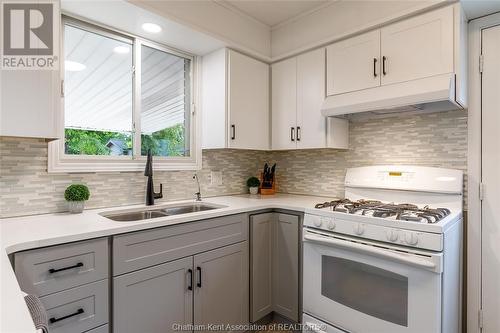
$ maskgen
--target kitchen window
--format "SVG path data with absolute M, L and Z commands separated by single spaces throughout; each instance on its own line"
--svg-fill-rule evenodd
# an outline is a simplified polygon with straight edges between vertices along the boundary
M 49 144 L 49 171 L 55 172 L 130 171 L 142 171 L 148 150 L 156 156 L 155 170 L 175 170 L 198 169 L 202 153 L 196 146 L 196 124 L 194 112 L 194 81 L 195 57 L 141 38 L 92 25 L 64 16 L 62 30 L 64 64 L 62 70 L 62 81 L 63 111 L 61 117 L 61 139 Z

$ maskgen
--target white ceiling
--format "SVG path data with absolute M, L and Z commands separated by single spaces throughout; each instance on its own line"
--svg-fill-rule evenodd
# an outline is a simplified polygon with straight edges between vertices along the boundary
M 496 12 L 500 12 L 500 0 L 461 0 L 464 9 L 469 20 L 473 19 Z
M 270 27 L 278 25 L 293 18 L 321 7 L 326 4 L 336 0 L 215 0 L 219 3 L 233 7 L 256 20 Z
M 61 0 L 61 6 L 63 13 L 82 18 L 89 19 L 94 22 L 140 36 L 159 43 L 175 47 L 186 52 L 198 55 L 203 55 L 225 46 L 225 44 L 215 38 L 203 33 L 139 7 L 124 0 Z M 156 34 L 147 33 L 142 30 L 141 25 L 146 22 L 156 23 L 164 29 L 160 33 Z

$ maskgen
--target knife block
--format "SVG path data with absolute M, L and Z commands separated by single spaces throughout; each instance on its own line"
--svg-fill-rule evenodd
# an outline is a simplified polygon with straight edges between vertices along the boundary
M 272 183 L 272 187 L 270 188 L 264 188 L 262 187 L 263 181 L 263 172 L 260 173 L 260 178 L 261 184 L 259 187 L 259 191 L 261 195 L 272 195 L 276 193 L 276 173 L 275 176 Z

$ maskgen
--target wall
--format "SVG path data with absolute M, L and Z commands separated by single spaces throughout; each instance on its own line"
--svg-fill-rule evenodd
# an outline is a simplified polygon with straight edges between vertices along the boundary
M 270 152 L 239 150 L 207 150 L 203 152 L 203 167 L 199 174 L 202 185 L 202 192 L 205 197 L 212 196 L 246 193 L 245 180 L 251 175 L 256 175 L 266 161 L 277 162 L 278 192 L 319 195 L 331 197 L 343 195 L 343 182 L 346 168 L 350 167 L 377 164 L 411 164 L 460 169 L 466 171 L 467 161 L 467 114 L 464 110 L 430 114 L 400 114 L 389 117 L 380 117 L 369 119 L 354 117 L 350 125 L 350 149 L 346 151 L 325 149 Z M 86 207 L 92 208 L 144 203 L 146 178 L 140 173 L 47 174 L 47 142 L 35 139 L 0 138 L 0 217 L 15 216 L 66 211 L 66 205 L 63 198 L 64 189 L 71 183 L 76 182 L 86 183 L 93 194 Z M 166 196 L 162 201 L 193 198 L 196 188 L 191 171 L 155 172 L 155 183 L 163 182 Z M 211 170 L 223 172 L 223 184 L 219 186 L 209 185 L 209 176 Z
M 292 20 L 273 28 L 271 35 L 271 53 L 273 61 L 305 50 L 332 42 L 362 31 L 366 31 L 400 18 L 414 14 L 441 4 L 455 2 L 446 0 L 409 0 L 403 1 L 379 0 L 375 1 L 371 0 L 345 1 L 334 1 L 330 6 L 322 7 L 315 12 Z
M 44 140 L 0 137 L 0 217 L 60 212 L 67 211 L 67 206 L 63 196 L 64 190 L 70 183 L 84 183 L 88 185 L 91 192 L 91 198 L 85 205 L 89 208 L 108 207 L 144 203 L 145 195 L 146 179 L 141 172 L 115 173 L 61 174 L 50 174 L 46 173 L 47 165 L 47 144 Z M 261 156 L 257 151 L 212 150 L 203 152 L 203 168 L 198 173 L 202 187 L 203 196 L 227 195 L 247 192 L 245 181 L 249 176 L 257 174 L 265 156 Z M 192 171 L 177 171 L 173 172 L 156 172 L 154 178 L 157 191 L 160 183 L 163 183 L 164 199 L 158 201 L 186 199 L 194 198 L 194 194 L 197 190 Z M 223 172 L 223 184 L 218 186 L 208 184 L 211 170 Z

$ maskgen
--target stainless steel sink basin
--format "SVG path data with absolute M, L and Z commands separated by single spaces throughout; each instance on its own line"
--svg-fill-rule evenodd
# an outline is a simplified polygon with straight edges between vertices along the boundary
M 105 217 L 114 221 L 124 222 L 135 221 L 150 219 L 161 217 L 176 215 L 185 214 L 222 208 L 224 206 L 218 206 L 210 204 L 200 203 L 189 203 L 187 204 L 183 204 L 172 206 L 164 206 L 160 208 L 136 211 L 128 211 L 108 213 L 102 213 L 101 215 Z
M 159 217 L 163 217 L 169 215 L 165 212 L 154 210 L 150 211 L 143 211 L 129 212 L 106 215 L 102 215 L 105 217 L 115 221 L 120 221 L 124 222 L 131 221 L 135 221 L 155 218 Z
M 218 208 L 216 207 L 203 204 L 192 204 L 190 205 L 180 206 L 176 206 L 163 209 L 162 208 L 162 212 L 164 212 L 168 215 L 175 215 L 184 214 L 203 211 L 210 210 Z

